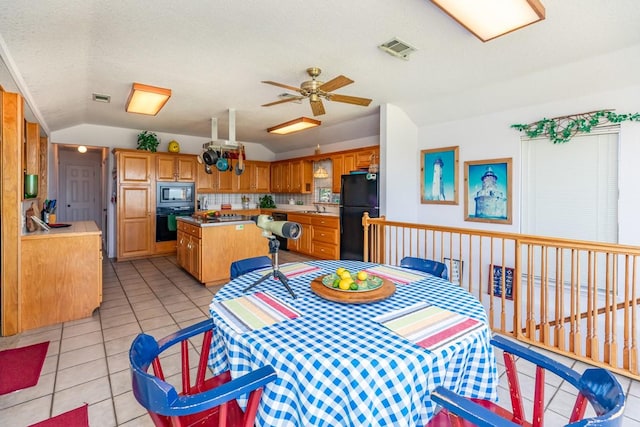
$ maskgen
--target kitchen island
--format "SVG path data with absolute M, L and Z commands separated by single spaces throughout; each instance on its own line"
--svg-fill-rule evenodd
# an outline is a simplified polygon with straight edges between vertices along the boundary
M 102 301 L 102 268 L 101 231 L 94 221 L 77 221 L 64 228 L 53 228 L 48 231 L 38 231 L 25 234 L 21 236 L 21 285 L 18 297 L 19 311 L 19 330 L 23 331 L 53 324 L 89 317 Z
M 268 239 L 262 236 L 262 231 L 248 216 L 236 215 L 237 216 L 220 219 L 181 217 L 177 218 L 177 261 L 179 265 L 206 286 L 226 283 L 230 278 L 230 264 L 236 260 L 258 256 L 269 255 Z

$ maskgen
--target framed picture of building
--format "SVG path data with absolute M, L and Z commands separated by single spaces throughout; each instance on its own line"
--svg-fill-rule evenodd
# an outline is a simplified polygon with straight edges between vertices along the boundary
M 512 224 L 512 158 L 507 158 L 487 160 L 471 161 L 464 162 L 464 201 L 465 221 L 471 221 Z
M 490 271 L 489 294 L 496 297 L 502 297 L 503 293 L 503 270 L 504 272 L 504 293 L 505 299 L 512 300 L 513 296 L 514 269 L 509 267 L 504 267 L 497 265 L 490 265 Z
M 424 150 L 421 151 L 421 204 L 458 204 L 458 146 Z

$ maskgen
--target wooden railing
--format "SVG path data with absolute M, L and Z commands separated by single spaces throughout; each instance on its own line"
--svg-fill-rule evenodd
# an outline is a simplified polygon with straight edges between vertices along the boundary
M 366 213 L 362 220 L 365 230 L 365 260 L 399 266 L 402 257 L 413 256 L 441 261 L 447 265 L 450 281 L 468 290 L 486 307 L 492 331 L 512 336 L 520 340 L 640 380 L 638 368 L 638 307 L 640 300 L 637 271 L 640 254 L 640 247 L 468 229 L 389 221 L 384 218 L 369 218 Z

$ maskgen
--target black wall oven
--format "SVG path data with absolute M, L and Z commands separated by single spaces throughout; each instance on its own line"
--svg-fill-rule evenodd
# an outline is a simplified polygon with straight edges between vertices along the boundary
M 184 216 L 191 216 L 195 210 L 195 183 L 157 182 L 156 197 L 156 242 L 172 241 L 177 239 L 177 217 Z

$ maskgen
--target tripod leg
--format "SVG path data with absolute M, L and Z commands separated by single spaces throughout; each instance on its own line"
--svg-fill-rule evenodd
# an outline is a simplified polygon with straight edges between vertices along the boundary
M 287 278 L 282 272 L 278 270 L 274 270 L 273 274 L 274 274 L 286 288 L 292 296 L 292 298 L 296 299 L 296 296 L 294 292 L 290 286 Z
M 272 272 L 273 273 L 268 273 L 266 274 L 258 280 L 244 289 L 242 292 L 244 293 L 251 289 L 252 288 L 266 280 L 266 279 L 270 277 L 274 277 L 274 273 Z

